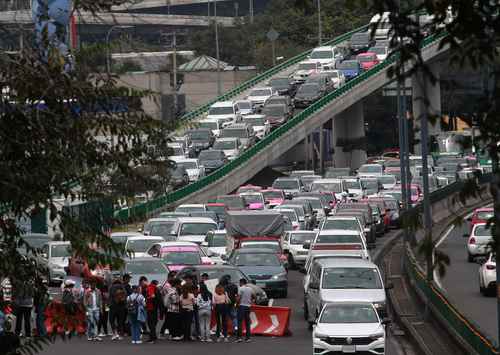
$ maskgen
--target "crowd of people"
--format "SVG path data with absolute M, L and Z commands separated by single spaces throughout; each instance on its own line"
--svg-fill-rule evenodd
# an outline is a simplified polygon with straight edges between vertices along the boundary
M 145 276 L 140 277 L 138 285 L 130 285 L 131 276 L 127 275 L 115 279 L 108 285 L 85 279 L 81 285 L 70 279 L 65 281 L 60 304 L 68 319 L 79 313 L 85 314 L 85 331 L 88 341 L 98 342 L 109 336 L 112 341 L 120 341 L 129 336 L 132 344 L 154 343 L 161 339 L 167 339 L 173 341 L 230 342 L 230 332 L 235 336 L 235 342 L 250 342 L 250 308 L 255 299 L 252 288 L 248 286 L 246 279 L 232 280 L 228 274 L 221 277 L 212 294 L 207 286 L 208 274 L 202 274 L 199 280 L 190 274 L 179 280 L 176 271 L 168 273 L 168 280 L 161 286 L 157 280 L 148 280 Z M 15 335 L 29 337 L 34 335 L 44 336 L 48 333 L 44 323 L 48 299 L 40 300 L 40 295 L 29 294 L 14 291 L 12 301 L 15 317 Z M 76 332 L 77 327 L 67 322 L 65 328 L 66 333 Z M 36 318 L 36 329 L 33 335 L 31 319 L 34 307 Z M 0 312 L 0 336 L 6 319 L 4 313 Z M 212 329 L 212 322 L 216 322 L 215 335 Z M 239 281 L 239 287 L 234 283 Z

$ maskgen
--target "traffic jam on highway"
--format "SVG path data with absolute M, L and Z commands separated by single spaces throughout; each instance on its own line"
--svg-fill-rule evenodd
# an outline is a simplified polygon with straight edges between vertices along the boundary
M 117 341 L 128 335 L 132 336 L 132 343 L 141 344 L 143 334 L 151 344 L 167 337 L 171 341 L 187 340 L 228 342 L 232 333 L 235 341 L 250 341 L 250 335 L 269 335 L 280 336 L 288 334 L 291 308 L 273 307 L 273 299 L 286 299 L 289 295 L 289 274 L 303 272 L 303 316 L 312 332 L 313 354 L 324 354 L 331 352 L 359 352 L 384 353 L 387 323 L 386 289 L 391 287 L 371 259 L 370 251 L 389 230 L 398 228 L 402 194 L 399 178 L 398 151 L 389 151 L 380 156 L 370 158 L 357 170 L 329 167 L 322 176 L 314 171 L 292 171 L 274 180 L 271 186 L 242 185 L 230 195 L 217 196 L 203 204 L 183 204 L 146 221 L 136 232 L 114 232 L 109 236 L 131 254 L 118 271 L 103 266 L 90 269 L 86 261 L 72 255 L 69 242 L 50 240 L 47 235 L 28 235 L 24 238 L 32 245 L 41 249 L 41 261 L 47 264 L 49 285 L 61 285 L 40 316 L 39 300 L 29 302 L 43 322 L 36 324 L 38 334 L 55 329 L 57 307 L 53 303 L 60 304 L 59 311 L 68 312 L 68 306 L 81 315 L 80 322 L 71 331 L 85 333 L 90 341 L 102 341 L 106 335 Z M 442 154 L 434 159 L 429 156 L 431 188 L 439 188 L 459 178 L 461 172 L 478 169 L 473 158 L 452 154 Z M 412 205 L 422 199 L 421 176 L 422 157 L 410 156 L 412 179 L 410 187 Z M 468 245 L 481 245 L 484 223 L 483 210 L 479 210 L 471 219 L 475 222 Z M 22 333 L 22 317 L 17 313 L 16 331 L 29 337 L 31 329 L 30 320 Z M 4 293 L 19 310 L 18 292 L 12 289 Z M 488 260 L 483 267 L 488 270 L 494 260 Z M 471 257 L 482 253 L 469 249 Z

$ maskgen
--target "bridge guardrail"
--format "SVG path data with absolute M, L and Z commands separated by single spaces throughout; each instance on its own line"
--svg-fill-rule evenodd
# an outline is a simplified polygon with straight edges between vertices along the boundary
M 288 131 L 321 109 L 332 101 L 344 95 L 362 83 L 393 64 L 396 60 L 398 56 L 395 54 L 383 62 L 346 83 L 346 84 L 325 96 L 311 105 L 266 136 L 239 156 L 214 172 L 203 178 L 166 195 L 161 196 L 153 200 L 137 205 L 117 211 L 116 216 L 118 220 L 123 223 L 131 220 L 136 220 L 145 217 L 148 212 L 152 212 L 182 199 L 193 193 L 198 191 L 215 182 L 220 179 L 232 170 L 242 165 Z M 422 41 L 421 47 L 424 48 L 434 43 L 445 36 L 447 34 L 443 34 L 430 36 Z

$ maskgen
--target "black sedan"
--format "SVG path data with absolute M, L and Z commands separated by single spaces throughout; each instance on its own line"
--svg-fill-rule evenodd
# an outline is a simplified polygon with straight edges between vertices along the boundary
M 324 89 L 320 88 L 322 87 L 316 83 L 309 84 L 304 84 L 300 86 L 294 99 L 294 104 L 296 108 L 304 108 L 308 106 L 321 98 L 325 93 Z
M 212 172 L 223 166 L 228 161 L 224 153 L 224 151 L 220 150 L 215 150 L 211 149 L 207 150 L 201 151 L 198 157 L 200 165 L 204 166 L 207 174 Z

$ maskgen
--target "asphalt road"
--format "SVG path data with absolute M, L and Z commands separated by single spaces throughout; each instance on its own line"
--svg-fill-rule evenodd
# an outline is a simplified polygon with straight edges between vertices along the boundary
M 449 256 L 451 262 L 447 270 L 445 277 L 440 280 L 441 285 L 449 299 L 466 317 L 474 322 L 489 338 L 498 342 L 497 331 L 497 316 L 496 301 L 495 297 L 486 297 L 481 295 L 479 291 L 478 271 L 479 265 L 475 263 L 468 263 L 467 258 L 466 243 L 468 238 L 463 235 L 468 234 L 470 229 L 469 224 L 466 220 L 463 225 L 454 228 L 439 248 Z
M 288 299 L 274 299 L 274 305 L 291 307 L 292 311 L 290 329 L 293 335 L 285 337 L 255 337 L 250 344 L 243 343 L 239 344 L 231 343 L 210 344 L 195 342 L 189 344 L 164 341 L 160 341 L 153 345 L 148 344 L 136 345 L 131 345 L 127 338 L 120 342 L 111 342 L 108 337 L 101 343 L 88 343 L 85 338 L 75 338 L 65 342 L 58 340 L 40 353 L 44 355 L 87 355 L 93 351 L 108 355 L 136 355 L 138 351 L 144 351 L 146 347 L 148 354 L 164 354 L 172 350 L 177 355 L 191 355 L 199 351 L 205 355 L 218 354 L 222 351 L 235 352 L 239 355 L 269 354 L 269 353 L 293 355 L 299 355 L 307 354 L 312 352 L 311 332 L 307 329 L 307 325 L 303 317 L 303 303 L 302 274 L 296 271 L 290 271 Z M 399 355 L 404 353 L 398 342 L 399 338 L 395 338 L 389 334 L 386 355 Z

